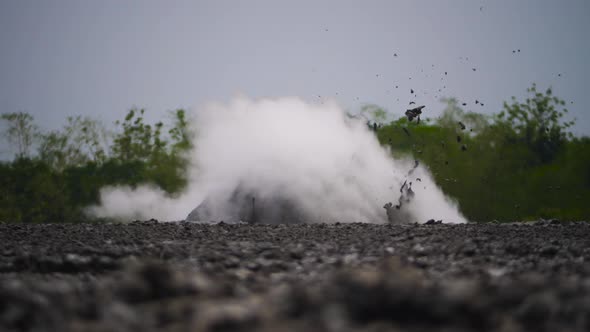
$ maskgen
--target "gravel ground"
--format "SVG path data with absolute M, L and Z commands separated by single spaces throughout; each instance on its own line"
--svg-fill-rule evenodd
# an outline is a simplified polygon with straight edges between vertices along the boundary
M 503 224 L 421 225 L 327 224 L 277 225 L 163 223 L 152 221 L 126 224 L 0 224 L 0 330 L 15 331 L 410 331 L 590 331 L 590 222 L 548 222 Z

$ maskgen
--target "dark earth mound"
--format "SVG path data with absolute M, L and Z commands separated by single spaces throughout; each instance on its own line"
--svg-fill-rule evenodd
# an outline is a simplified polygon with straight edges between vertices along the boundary
M 46 225 L 0 224 L 0 331 L 404 331 L 589 331 L 590 324 L 590 223 L 545 222 L 522 224 L 410 225 L 326 224 L 270 225 L 135 222 L 130 224 L 52 224 Z
M 270 224 L 287 224 L 304 223 L 305 220 L 309 220 L 309 216 L 304 215 L 304 210 L 295 200 L 284 196 L 274 195 L 271 197 L 266 197 L 259 195 L 254 191 L 238 187 L 229 195 L 218 195 L 221 197 L 208 197 L 187 215 L 186 221 L 203 222 L 208 222 L 212 220 L 224 220 L 230 222 L 240 222 Z

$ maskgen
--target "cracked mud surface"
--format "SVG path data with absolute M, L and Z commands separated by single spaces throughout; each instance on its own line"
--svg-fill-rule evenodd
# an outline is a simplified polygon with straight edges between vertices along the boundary
M 248 225 L 136 222 L 128 224 L 48 224 L 44 225 L 0 224 L 0 330 L 15 331 L 432 331 L 590 331 L 590 223 L 579 222 L 514 224 L 417 225 L 323 224 L 291 225 Z

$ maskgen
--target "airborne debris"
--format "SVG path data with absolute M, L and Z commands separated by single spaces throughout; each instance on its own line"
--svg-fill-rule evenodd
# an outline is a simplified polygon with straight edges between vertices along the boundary
M 408 203 L 414 198 L 415 194 L 411 188 L 412 182 L 408 183 L 406 179 L 400 188 L 401 195 L 398 199 L 398 204 L 394 206 L 391 202 L 384 205 L 385 210 L 386 209 L 390 223 L 394 217 L 391 210 L 392 207 L 395 207 L 396 210 L 400 210 L 404 203 Z
M 412 89 L 410 89 L 411 94 L 414 94 L 414 90 Z
M 403 203 L 409 203 L 411 200 L 415 195 L 415 194 L 411 188 L 412 183 L 410 181 L 410 184 L 405 186 L 406 182 L 404 182 L 404 190 L 401 192 L 402 194 L 398 200 L 400 209 Z
M 412 182 L 408 182 L 407 178 L 401 185 L 400 190 L 400 195 L 398 199 L 398 204 L 394 205 L 390 202 L 385 204 L 383 207 L 386 211 L 388 220 L 391 223 L 408 222 L 409 215 L 401 209 L 404 204 L 409 202 L 415 197 L 415 193 L 412 189 Z M 416 159 L 414 162 L 414 166 L 409 171 L 407 176 L 410 176 L 415 169 L 419 166 L 419 161 Z M 419 177 L 415 181 L 422 181 Z
M 409 171 L 407 175 L 408 176 L 410 176 L 419 165 L 419 162 L 416 158 L 414 166 Z M 403 188 L 405 186 L 406 182 L 405 181 L 403 186 L 402 184 L 402 188 L 400 188 L 400 193 Z
M 466 145 L 464 143 L 461 148 L 462 151 L 466 151 L 467 149 Z
M 407 109 L 405 113 L 405 114 L 410 122 L 411 121 L 415 118 L 420 116 L 421 113 L 422 115 L 422 110 L 425 106 L 423 105 L 421 106 L 419 106 L 412 109 Z
M 457 139 L 456 137 L 458 143 L 460 143 L 462 141 L 462 137 L 459 135 L 457 135 Z
M 406 127 L 402 127 L 402 128 L 406 134 L 407 136 L 411 136 L 410 133 Z
M 460 120 L 458 123 L 461 129 L 461 130 L 465 130 L 466 128 L 466 127 Z

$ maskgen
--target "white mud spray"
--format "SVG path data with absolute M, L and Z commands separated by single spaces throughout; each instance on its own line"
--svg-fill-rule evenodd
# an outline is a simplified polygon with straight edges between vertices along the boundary
M 445 196 L 433 181 L 427 169 L 421 165 L 408 174 L 414 167 L 414 160 L 394 160 L 387 149 L 379 145 L 374 133 L 370 132 L 364 122 L 349 118 L 336 103 L 310 104 L 298 98 L 284 98 L 252 100 L 241 96 L 228 104 L 211 104 L 195 114 L 191 125 L 195 133 L 195 147 L 190 155 L 189 184 L 185 191 L 176 197 L 171 197 L 151 185 L 138 188 L 112 187 L 101 190 L 101 205 L 92 207 L 87 210 L 95 216 L 120 218 L 126 220 L 155 218 L 161 220 L 182 220 L 208 197 L 214 214 L 221 220 L 231 212 L 232 206 L 227 199 L 237 187 L 245 188 L 259 198 L 286 197 L 309 217 L 308 222 L 363 222 L 384 223 L 388 221 L 384 204 L 391 202 L 397 206 L 402 184 L 411 182 L 415 197 L 402 207 L 410 222 L 424 222 L 430 219 L 441 219 L 446 223 L 466 222 L 454 202 Z

